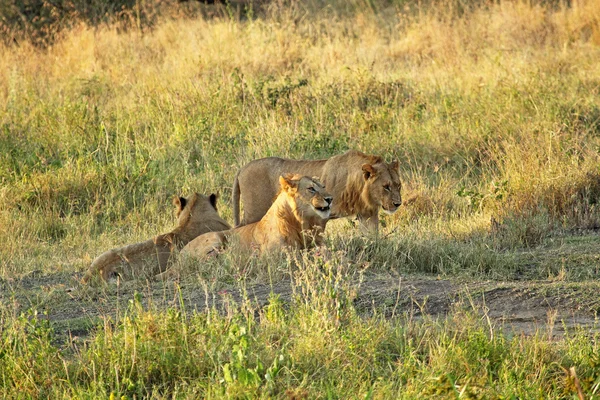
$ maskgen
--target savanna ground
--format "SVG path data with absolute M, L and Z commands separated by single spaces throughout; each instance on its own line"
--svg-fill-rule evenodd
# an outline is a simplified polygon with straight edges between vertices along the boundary
M 138 2 L 116 14 L 103 9 L 98 18 L 77 18 L 77 7 L 56 8 L 49 1 L 38 19 L 4 3 L 0 60 L 0 386 L 5 398 L 392 398 L 600 398 L 599 310 L 600 296 L 600 3 L 591 0 L 566 2 L 474 1 L 415 2 L 390 0 L 310 1 L 223 6 Z M 110 248 L 150 238 L 173 227 L 171 196 L 220 191 L 220 213 L 231 222 L 230 186 L 237 168 L 253 159 L 272 155 L 299 158 L 326 157 L 354 148 L 401 161 L 404 204 L 394 216 L 383 216 L 380 237 L 363 237 L 348 219 L 328 225 L 327 251 L 279 254 L 247 260 L 230 253 L 204 263 L 180 260 L 191 272 L 176 282 L 129 281 L 83 286 L 78 281 L 94 257 Z

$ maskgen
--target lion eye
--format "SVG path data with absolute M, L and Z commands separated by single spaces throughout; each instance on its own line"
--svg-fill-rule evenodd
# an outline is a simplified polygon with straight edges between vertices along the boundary
M 390 185 L 386 185 L 385 184 L 384 189 L 389 192 L 391 191 L 391 189 Z
M 316 190 L 312 187 L 308 187 L 308 191 L 312 193 L 316 193 Z

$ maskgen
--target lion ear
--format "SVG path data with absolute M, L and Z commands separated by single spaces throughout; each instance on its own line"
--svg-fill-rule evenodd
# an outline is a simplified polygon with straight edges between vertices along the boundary
M 185 207 L 187 203 L 187 199 L 183 197 L 179 197 L 175 196 L 173 199 L 173 205 L 177 206 L 176 207 L 176 216 L 178 217 L 179 215 Z
M 363 164 L 362 167 L 362 169 L 365 180 L 367 180 L 372 177 L 376 175 L 376 172 L 374 168 L 371 164 Z
M 280 176 L 279 180 L 281 188 L 285 191 L 289 191 L 292 189 L 296 189 L 297 187 L 297 182 L 293 178 L 294 175 L 289 173 L 281 176 Z
M 389 165 L 392 170 L 394 170 L 399 173 L 399 162 L 396 160 L 395 160 Z
M 316 183 L 317 183 L 321 186 L 324 186 L 320 179 L 321 178 L 317 176 L 313 176 L 311 179 Z
M 218 192 L 217 194 L 214 193 L 209 196 L 209 200 L 214 209 L 217 210 L 217 200 L 219 196 Z

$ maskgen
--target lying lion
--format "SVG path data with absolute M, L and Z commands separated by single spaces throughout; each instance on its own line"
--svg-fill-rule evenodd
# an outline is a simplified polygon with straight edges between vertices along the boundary
M 314 244 L 322 245 L 322 237 L 331 209 L 332 197 L 318 180 L 304 176 L 289 174 L 279 177 L 280 190 L 274 202 L 260 221 L 223 232 L 212 232 L 204 234 L 191 241 L 182 249 L 181 253 L 201 258 L 222 249 L 228 241 L 234 239 L 242 249 L 257 249 L 261 252 L 273 250 L 284 246 L 299 249 L 307 248 Z M 160 275 L 161 279 L 171 277 L 179 271 L 172 269 Z
M 105 280 L 115 275 L 119 275 L 123 278 L 142 277 L 150 277 L 166 270 L 173 253 L 201 234 L 208 232 L 230 229 L 230 225 L 217 214 L 217 195 L 213 194 L 206 196 L 195 193 L 189 200 L 182 197 L 175 197 L 172 202 L 176 207 L 176 215 L 178 219 L 178 226 L 171 232 L 157 236 L 153 239 L 110 250 L 100 255 L 94 260 L 83 278 L 84 284 L 98 274 Z
M 399 165 L 397 161 L 387 164 L 380 156 L 368 155 L 358 151 L 352 150 L 344 154 L 327 159 L 308 161 L 286 159 L 271 157 L 252 161 L 240 169 L 235 178 L 233 188 L 233 200 L 234 222 L 236 226 L 245 225 L 260 220 L 269 208 L 279 188 L 278 177 L 284 173 L 294 173 L 311 176 L 319 176 L 326 188 L 335 199 L 330 218 L 335 218 L 356 215 L 363 226 L 376 233 L 378 227 L 378 216 L 379 208 L 390 214 L 395 212 L 401 204 L 401 183 L 399 177 Z M 244 218 L 240 223 L 240 196 L 244 207 Z

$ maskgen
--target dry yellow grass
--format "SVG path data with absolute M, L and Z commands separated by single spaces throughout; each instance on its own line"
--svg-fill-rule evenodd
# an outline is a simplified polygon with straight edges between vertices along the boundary
M 3 128 L 0 197 L 4 235 L 23 237 L 46 256 L 53 252 L 34 238 L 60 239 L 55 246 L 80 247 L 72 257 L 86 259 L 101 249 L 86 247 L 83 238 L 105 232 L 105 245 L 117 239 L 111 235 L 139 238 L 169 226 L 171 216 L 164 212 L 166 200 L 174 193 L 221 190 L 227 202 L 234 170 L 249 160 L 264 156 L 323 157 L 352 148 L 402 159 L 405 187 L 419 194 L 402 215 L 390 222 L 410 231 L 411 222 L 427 214 L 448 237 L 467 219 L 497 221 L 516 212 L 525 215 L 540 207 L 562 224 L 568 209 L 583 208 L 584 217 L 571 215 L 572 225 L 593 227 L 598 220 L 593 201 L 598 172 L 598 103 L 600 5 L 594 1 L 579 1 L 554 7 L 534 2 L 502 1 L 466 7 L 451 1 L 420 8 L 373 4 L 377 12 L 361 3 L 350 3 L 345 7 L 320 7 L 320 3 L 293 3 L 288 7 L 270 5 L 262 18 L 239 20 L 227 18 L 163 19 L 151 29 L 121 31 L 116 24 L 92 28 L 82 24 L 60 34 L 62 38 L 44 51 L 26 43 L 0 47 L 0 124 Z M 21 244 L 13 241 L 5 247 L 5 255 L 20 254 Z M 473 223 L 473 233 L 481 233 L 481 223 Z M 230 217 L 229 207 L 223 206 L 224 215 Z M 5 272 L 15 267 L 5 262 Z M 115 223 L 125 231 L 114 230 Z

